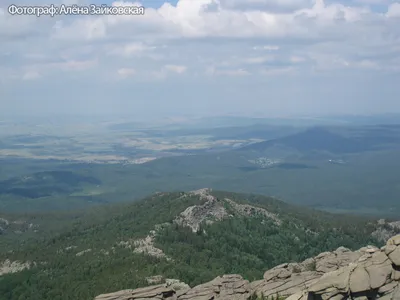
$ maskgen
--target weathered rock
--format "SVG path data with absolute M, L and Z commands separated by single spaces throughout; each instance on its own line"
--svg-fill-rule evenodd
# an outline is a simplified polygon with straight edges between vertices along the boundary
M 397 246 L 400 245 L 400 235 L 397 235 L 391 238 L 387 241 L 387 245 L 393 245 Z
M 242 215 L 246 216 L 250 216 L 259 215 L 270 219 L 273 220 L 276 225 L 281 225 L 281 221 L 276 214 L 270 212 L 263 208 L 258 207 L 246 204 L 239 204 L 225 197 L 224 201 L 228 202 L 232 207 L 237 212 Z
M 332 252 L 324 252 L 314 258 L 310 258 L 300 263 L 285 263 L 265 272 L 263 279 L 250 283 L 238 275 L 226 275 L 216 278 L 212 281 L 192 288 L 176 280 L 166 280 L 166 284 L 162 284 L 140 289 L 122 291 L 115 293 L 97 296 L 95 300 L 142 300 L 149 299 L 154 300 L 158 299 L 181 300 L 249 300 L 252 294 L 262 295 L 268 297 L 278 295 L 288 297 L 287 300 L 348 300 L 352 299 L 363 300 L 375 299 L 388 300 L 400 300 L 400 267 L 398 263 L 400 247 L 400 235 L 389 239 L 386 246 L 380 249 L 372 246 L 365 247 L 353 252 L 348 249 L 341 247 Z
M 165 282 L 166 282 L 166 286 L 169 287 L 173 288 L 176 291 L 180 291 L 185 290 L 185 291 L 190 289 L 190 286 L 187 284 L 175 279 L 166 279 Z
M 391 279 L 395 281 L 399 281 L 400 279 L 400 270 L 393 269 L 391 277 Z
M 154 286 L 146 287 L 133 290 L 125 290 L 113 293 L 100 295 L 95 298 L 95 300 L 124 300 L 147 299 L 152 300 L 165 299 L 170 298 L 177 293 L 171 287 L 167 287 L 164 285 L 156 285 Z
M 382 294 L 383 295 L 388 294 L 392 292 L 393 292 L 393 290 L 397 287 L 398 283 L 394 281 L 390 282 L 390 283 L 383 286 L 378 289 L 378 294 Z
M 375 298 L 383 299 L 400 300 L 399 276 L 396 261 L 398 252 L 400 248 L 400 236 L 396 236 L 388 240 L 385 248 L 381 250 L 373 247 L 363 248 L 358 252 L 365 252 L 356 262 L 332 272 L 327 273 L 324 275 L 311 286 L 291 296 L 286 300 L 335 299 L 377 299 Z M 373 249 L 373 251 L 368 251 L 368 249 Z
M 353 252 L 344 247 L 340 247 L 336 250 L 332 252 L 325 252 L 320 254 L 314 258 L 310 258 L 300 263 L 284 263 L 264 273 L 264 280 L 262 280 L 251 283 L 252 290 L 256 291 L 259 294 L 263 293 L 266 296 L 274 296 L 278 294 L 282 296 L 289 296 L 294 294 L 309 287 L 317 281 L 323 274 L 337 270 L 341 267 L 347 266 L 351 263 L 356 261 L 366 253 L 374 251 L 379 251 L 378 248 L 370 246 L 371 247 L 365 247 L 357 251 Z
M 395 247 L 397 248 L 392 251 L 392 252 L 388 254 L 389 259 L 397 266 L 400 266 L 400 247 Z
M 146 238 L 134 241 L 134 248 L 135 246 L 134 252 L 137 253 L 145 253 L 148 255 L 160 258 L 161 257 L 163 257 L 170 261 L 170 258 L 166 256 L 162 250 L 155 247 L 154 242 L 155 234 L 153 230 Z
M 249 298 L 251 294 L 250 286 L 248 281 L 243 279 L 240 275 L 224 275 L 224 276 L 215 278 L 213 281 L 197 286 L 178 296 L 178 300 L 210 300 L 214 299 L 227 300 L 245 300 Z
M 164 278 L 162 275 L 154 275 L 156 276 L 147 277 L 146 280 L 149 285 L 159 284 L 163 282 Z
M 205 201 L 205 203 L 188 207 L 175 218 L 174 222 L 182 226 L 190 227 L 194 233 L 200 229 L 201 224 L 211 224 L 214 222 L 221 221 L 232 216 L 228 212 L 225 206 L 228 204 L 238 214 L 246 216 L 253 216 L 258 215 L 272 220 L 276 225 L 280 225 L 281 221 L 276 214 L 270 212 L 263 208 L 258 207 L 246 204 L 240 204 L 228 198 L 220 199 L 210 194 L 210 189 L 201 189 L 196 191 L 192 191 L 191 194 L 195 195 L 199 195 L 201 199 Z
M 11 261 L 7 259 L 6 261 L 0 262 L 0 276 L 11 273 L 14 273 L 19 272 L 25 269 L 29 269 L 31 267 L 31 263 L 29 262 L 25 262 L 25 263 L 17 261 Z
M 263 280 L 253 282 L 251 285 L 252 290 L 259 295 L 264 294 L 265 297 L 278 295 L 284 296 L 288 296 L 300 291 L 303 289 L 308 287 L 317 280 L 320 276 L 318 273 L 309 271 L 301 273 L 296 273 L 292 274 L 289 278 L 281 279 L 283 278 L 277 278 L 274 280 L 267 281 Z
M 162 284 L 134 290 L 126 290 L 114 293 L 99 295 L 94 300 L 142 300 L 146 299 L 151 300 L 161 299 L 180 300 L 184 300 L 188 299 L 193 300 L 208 300 L 215 299 L 226 300 L 230 299 L 235 300 L 244 300 L 250 297 L 249 281 L 245 280 L 239 275 L 223 275 L 225 276 L 215 278 L 213 281 L 197 286 L 191 289 L 189 286 L 177 280 L 167 279 L 166 284 Z
M 350 286 L 350 291 L 353 293 L 357 293 L 371 289 L 370 288 L 370 279 L 369 274 L 365 268 L 361 266 L 358 266 L 351 272 L 349 280 Z M 344 278 L 342 279 L 347 279 L 347 273 Z
M 182 226 L 190 227 L 194 233 L 195 232 L 198 231 L 202 223 L 207 221 L 211 222 L 216 221 L 220 221 L 230 216 L 224 207 L 223 203 L 213 196 L 208 194 L 206 190 L 199 190 L 192 193 L 200 196 L 206 200 L 208 200 L 204 204 L 191 206 L 184 210 L 174 221 L 176 223 Z
M 396 235 L 400 232 L 400 221 L 392 222 L 386 222 L 386 220 L 382 219 L 377 222 L 377 226 L 376 230 L 372 233 L 372 236 L 378 240 L 385 242 L 388 240 L 392 237 Z
M 316 294 L 322 294 L 326 290 L 334 288 L 339 291 L 345 291 L 349 286 L 349 276 L 352 271 L 356 266 L 352 264 L 335 271 L 325 274 L 315 283 L 307 290 L 310 292 Z

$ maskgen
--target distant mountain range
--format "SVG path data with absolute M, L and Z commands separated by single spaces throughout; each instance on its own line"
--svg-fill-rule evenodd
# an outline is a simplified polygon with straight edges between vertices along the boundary
M 279 138 L 252 144 L 239 149 L 236 151 L 254 151 L 263 152 L 274 146 L 283 146 L 304 153 L 308 153 L 312 151 L 325 151 L 334 154 L 345 154 L 358 153 L 366 151 L 380 150 L 385 147 L 392 146 L 400 147 L 400 131 L 397 126 L 387 126 L 376 128 L 368 131 L 360 132 L 358 136 L 346 136 L 333 132 L 341 129 L 339 128 L 328 129 L 323 127 L 316 127 L 308 129 L 304 131 Z M 348 134 L 353 132 L 349 131 Z
M 315 127 L 300 131 L 287 128 L 265 133 L 270 139 L 238 148 L 193 155 L 173 156 L 156 159 L 140 165 L 130 165 L 80 164 L 68 162 L 3 159 L 0 186 L 0 209 L 5 212 L 34 211 L 80 209 L 102 203 L 121 202 L 142 198 L 157 191 L 191 190 L 206 186 L 221 190 L 273 195 L 291 203 L 301 204 L 332 211 L 349 211 L 357 213 L 388 215 L 396 215 L 400 210 L 399 198 L 398 171 L 400 167 L 400 127 L 396 125 L 377 125 L 358 127 L 341 126 L 327 127 Z M 237 132 L 252 138 L 254 129 L 256 134 L 261 134 L 260 127 Z M 234 135 L 234 130 L 225 128 L 218 132 L 219 135 Z

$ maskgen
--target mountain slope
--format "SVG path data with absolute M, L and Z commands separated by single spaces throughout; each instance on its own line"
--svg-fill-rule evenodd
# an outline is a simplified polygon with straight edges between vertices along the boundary
M 71 193 L 80 189 L 78 188 L 85 184 L 92 185 L 97 185 L 101 184 L 101 181 L 93 177 L 85 176 L 69 171 L 46 171 L 42 172 L 38 172 L 24 176 L 14 177 L 6 180 L 0 181 L 0 195 L 12 195 L 30 198 L 37 198 L 44 197 L 59 193 Z
M 286 148 L 304 153 L 308 153 L 314 151 L 322 151 L 337 154 L 345 154 L 358 153 L 366 151 L 376 150 L 388 144 L 399 146 L 400 142 L 398 131 L 393 133 L 390 131 L 379 127 L 375 130 L 371 129 L 358 132 L 354 132 L 350 130 L 344 135 L 337 133 L 338 128 L 331 129 L 322 127 L 313 127 L 301 132 L 275 139 L 256 143 L 249 145 L 237 150 L 238 151 L 249 151 L 263 152 L 275 147 L 281 147 Z
M 88 226 L 78 223 L 69 231 L 49 239 L 32 243 L 1 255 L 0 260 L 30 264 L 29 269 L 0 277 L 0 299 L 64 299 L 91 299 L 98 294 L 147 285 L 146 277 L 158 275 L 183 280 L 192 286 L 210 280 L 219 274 L 234 273 L 242 274 L 248 280 L 260 279 L 264 270 L 284 262 L 299 261 L 322 252 L 342 246 L 355 249 L 365 244 L 378 243 L 375 232 L 379 225 L 372 219 L 335 215 L 289 205 L 275 199 L 263 196 L 218 192 L 204 189 L 188 193 L 160 193 L 125 207 L 122 213 L 110 214 L 108 219 Z
M 94 300 L 155 299 L 186 300 L 197 300 L 210 299 L 229 300 L 233 299 L 240 300 L 270 299 L 305 300 L 327 299 L 336 300 L 365 300 L 380 299 L 395 300 L 400 299 L 400 234 L 388 240 L 387 245 L 379 249 L 373 246 L 367 246 L 353 252 L 346 248 L 341 247 L 332 252 L 325 252 L 299 263 L 284 263 L 265 272 L 263 279 L 252 282 L 245 280 L 239 275 L 226 275 L 220 276 L 211 281 L 192 288 L 176 280 L 167 279 L 165 284 L 160 284 L 134 290 L 126 290 L 97 296 Z

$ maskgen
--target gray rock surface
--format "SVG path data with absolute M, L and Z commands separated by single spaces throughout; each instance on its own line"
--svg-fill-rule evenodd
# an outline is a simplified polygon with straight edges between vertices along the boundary
M 0 276 L 11 273 L 14 273 L 19 272 L 23 270 L 28 269 L 30 268 L 32 264 L 29 262 L 10 261 L 9 259 L 6 260 L 0 263 Z
M 191 289 L 189 286 L 176 280 L 171 280 L 171 284 L 167 283 L 134 290 L 125 290 L 114 293 L 99 295 L 94 300 L 145 300 L 167 299 L 174 300 L 209 300 L 213 299 L 228 300 L 244 300 L 250 298 L 250 291 L 249 282 L 245 280 L 239 275 L 223 275 L 225 276 L 215 278 L 213 281 L 197 286 Z
M 177 300 L 209 300 L 213 299 L 228 300 L 230 299 L 235 300 L 244 300 L 250 298 L 250 289 L 249 282 L 245 280 L 239 275 L 224 275 L 224 276 L 215 278 L 213 281 L 197 286 L 185 292 L 178 295 Z
M 255 294 L 269 297 L 279 295 L 291 300 L 348 300 L 352 299 L 363 300 L 379 299 L 386 300 L 400 300 L 400 234 L 388 240 L 386 246 L 379 249 L 372 246 L 365 247 L 353 252 L 348 249 L 341 247 L 332 252 L 324 252 L 313 258 L 308 259 L 300 263 L 288 263 L 282 264 L 265 272 L 263 279 L 250 283 L 239 275 L 226 275 L 216 278 L 210 282 L 192 288 L 176 280 L 171 280 L 165 284 L 161 284 L 134 290 L 127 290 L 98 296 L 94 300 L 132 300 L 159 299 L 182 300 L 246 300 Z
M 311 285 L 291 296 L 286 300 L 302 300 L 325 299 L 377 299 L 400 300 L 399 272 L 400 270 L 400 234 L 387 241 L 386 246 L 382 249 L 378 249 L 370 247 L 366 249 L 359 249 L 365 253 L 355 261 L 334 271 L 325 274 Z M 368 249 L 374 249 L 374 251 L 368 251 Z
M 202 189 L 190 192 L 190 194 L 197 195 L 205 202 L 202 204 L 188 207 L 175 218 L 174 222 L 182 226 L 186 226 L 191 228 L 193 232 L 197 232 L 199 229 L 202 223 L 212 224 L 214 222 L 220 221 L 225 219 L 231 217 L 226 208 L 226 204 L 229 204 L 232 209 L 237 213 L 244 216 L 251 216 L 258 215 L 272 220 L 276 225 L 280 225 L 281 221 L 276 214 L 270 212 L 263 208 L 258 207 L 246 204 L 240 204 L 230 199 L 226 198 L 222 200 L 210 194 L 211 189 Z M 182 196 L 186 198 L 186 195 Z
M 160 285 L 155 285 L 143 288 L 132 290 L 124 290 L 113 293 L 107 294 L 103 294 L 96 297 L 95 300 L 123 300 L 146 299 L 150 300 L 167 299 L 176 299 L 176 295 L 177 291 L 175 291 L 173 287 L 166 284 L 158 284 Z

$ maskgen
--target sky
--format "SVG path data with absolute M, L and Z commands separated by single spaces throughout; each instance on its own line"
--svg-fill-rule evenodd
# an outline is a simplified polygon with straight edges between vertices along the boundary
M 276 116 L 304 114 L 366 114 L 400 112 L 400 2 L 387 0 L 180 0 L 172 2 L 146 0 L 142 2 L 116 1 L 54 0 L 50 2 L 39 0 L 2 0 L 0 4 L 0 112 L 10 114 L 48 114 L 71 113 L 88 114 L 127 113 L 142 116 L 163 116 L 187 114 L 210 115 L 236 114 Z M 144 6 L 145 15 L 49 16 L 10 15 L 7 8 L 14 3 L 25 5 L 76 5 L 83 7 L 92 4 L 106 4 L 110 6 Z

